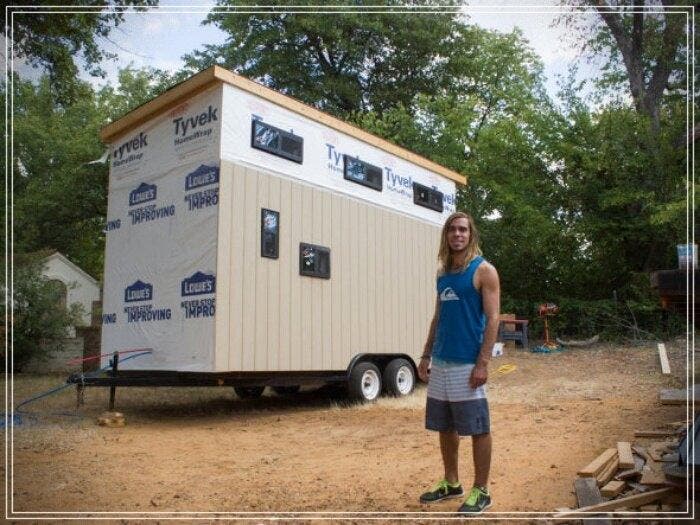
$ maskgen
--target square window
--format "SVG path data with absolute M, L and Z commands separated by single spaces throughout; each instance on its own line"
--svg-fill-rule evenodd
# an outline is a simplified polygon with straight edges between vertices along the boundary
M 314 245 L 306 243 L 300 243 L 300 251 L 299 262 L 300 268 L 299 273 L 306 276 L 330 279 L 330 249 L 326 247 Z

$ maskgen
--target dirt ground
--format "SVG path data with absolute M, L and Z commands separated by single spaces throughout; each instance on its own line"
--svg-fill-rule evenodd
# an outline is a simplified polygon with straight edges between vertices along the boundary
M 418 512 L 411 518 L 422 521 L 439 516 L 427 512 L 452 512 L 461 502 L 453 500 L 426 508 L 418 503 L 418 495 L 442 476 L 437 437 L 423 428 L 425 387 L 421 385 L 410 398 L 383 399 L 372 405 L 350 405 L 335 392 L 305 390 L 294 396 L 279 397 L 271 393 L 254 402 L 238 400 L 229 388 L 134 388 L 117 390 L 117 409 L 126 414 L 125 428 L 100 428 L 95 419 L 107 407 L 107 389 L 88 388 L 80 417 L 49 414 L 63 412 L 76 414 L 74 387 L 25 407 L 35 416 L 26 415 L 10 436 L 11 511 L 36 513 L 107 512 L 125 518 L 166 517 L 175 512 L 194 513 L 257 513 L 248 516 L 262 518 L 265 512 L 323 512 L 319 516 L 361 519 L 361 512 L 395 513 Z M 663 428 L 665 424 L 687 419 L 686 406 L 661 406 L 657 400 L 659 388 L 684 386 L 686 378 L 686 348 L 684 340 L 666 343 L 673 376 L 662 376 L 655 343 L 636 347 L 600 346 L 545 355 L 512 350 L 491 362 L 489 389 L 494 447 L 490 488 L 493 497 L 492 518 L 536 516 L 559 507 L 575 507 L 573 483 L 577 470 L 618 441 L 646 442 L 634 436 L 634 430 Z M 14 403 L 63 382 L 65 376 L 14 376 Z M 473 471 L 468 440 L 462 440 L 461 481 L 470 484 Z M 515 370 L 504 375 L 496 370 L 505 363 L 515 365 Z

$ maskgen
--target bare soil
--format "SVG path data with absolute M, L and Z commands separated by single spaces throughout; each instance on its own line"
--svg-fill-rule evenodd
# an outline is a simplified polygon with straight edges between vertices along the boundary
M 18 512 L 107 512 L 135 518 L 151 513 L 194 512 L 322 512 L 326 518 L 360 512 L 452 512 L 460 503 L 454 500 L 426 508 L 418 503 L 418 495 L 443 476 L 436 434 L 423 429 L 425 386 L 420 386 L 411 397 L 382 400 L 372 405 L 350 405 L 342 396 L 327 390 L 304 390 L 295 396 L 281 397 L 269 392 L 256 401 L 238 401 L 230 388 L 118 388 L 116 408 L 125 414 L 127 425 L 122 428 L 99 427 L 95 420 L 107 407 L 108 389 L 89 388 L 79 417 L 51 413 L 75 413 L 75 395 L 73 387 L 27 406 L 28 414 L 10 435 L 11 510 Z M 512 350 L 491 362 L 489 389 L 494 449 L 490 487 L 494 513 L 547 512 L 560 507 L 575 507 L 573 481 L 578 470 L 618 441 L 649 442 L 633 436 L 635 430 L 660 428 L 689 416 L 685 406 L 663 406 L 657 401 L 659 389 L 686 385 L 686 344 L 680 341 L 666 343 L 673 376 L 662 376 L 655 344 L 633 347 L 599 346 L 544 355 Z M 14 375 L 14 403 L 62 382 L 66 377 Z M 469 439 L 462 440 L 461 479 L 469 485 L 473 474 Z M 511 373 L 498 373 L 499 366 L 516 365 Z

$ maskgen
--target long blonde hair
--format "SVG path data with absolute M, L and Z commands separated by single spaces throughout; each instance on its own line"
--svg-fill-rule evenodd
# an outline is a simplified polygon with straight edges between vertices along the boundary
M 441 274 L 451 271 L 463 271 L 471 261 L 477 256 L 482 254 L 479 244 L 480 236 L 473 219 L 469 214 L 459 211 L 450 215 L 447 219 L 442 229 L 440 244 L 438 255 L 439 267 L 438 273 Z M 459 218 L 466 218 L 469 224 L 470 232 L 469 241 L 466 248 L 466 256 L 463 264 L 458 268 L 453 268 L 453 254 L 449 246 L 447 239 L 447 233 L 450 226 L 453 221 Z

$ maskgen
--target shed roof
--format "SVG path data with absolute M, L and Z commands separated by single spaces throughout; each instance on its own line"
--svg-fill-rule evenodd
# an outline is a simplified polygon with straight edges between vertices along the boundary
M 200 72 L 171 88 L 159 96 L 131 111 L 121 118 L 105 126 L 101 132 L 101 139 L 106 143 L 112 142 L 118 137 L 132 130 L 157 114 L 167 111 L 180 104 L 184 100 L 206 90 L 220 82 L 232 85 L 315 121 L 367 143 L 445 177 L 459 184 L 466 185 L 467 181 L 465 176 L 372 134 L 290 97 L 227 70 L 219 66 L 213 66 Z

